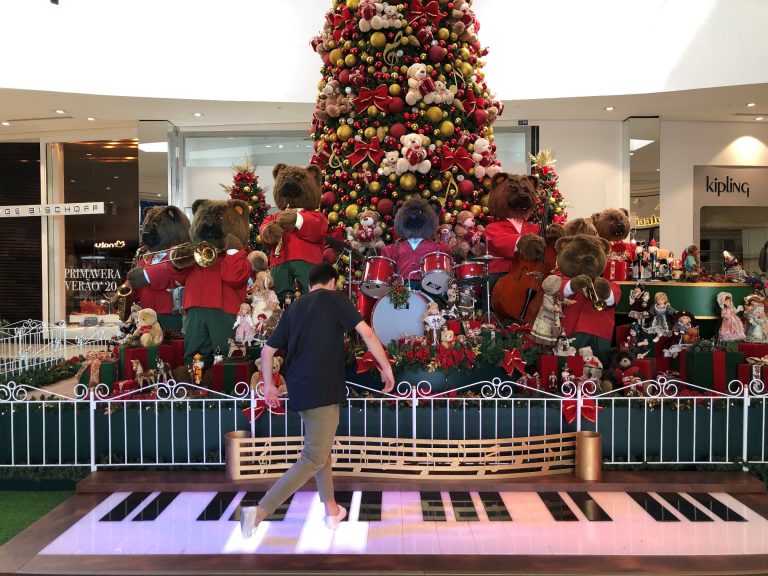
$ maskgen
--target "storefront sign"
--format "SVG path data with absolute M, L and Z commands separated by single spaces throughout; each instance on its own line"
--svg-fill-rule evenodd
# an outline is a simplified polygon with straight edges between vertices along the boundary
M 0 207 L 0 217 L 52 216 L 61 215 L 65 216 L 72 215 L 81 215 L 104 214 L 104 202 L 83 202 L 81 203 L 47 204 L 8 206 L 4 206 Z
M 67 291 L 86 292 L 107 292 L 114 291 L 122 282 L 119 270 L 108 268 L 65 268 L 65 286 Z
M 94 243 L 94 248 L 101 249 L 123 249 L 126 245 L 125 241 L 118 240 L 113 242 L 100 242 Z

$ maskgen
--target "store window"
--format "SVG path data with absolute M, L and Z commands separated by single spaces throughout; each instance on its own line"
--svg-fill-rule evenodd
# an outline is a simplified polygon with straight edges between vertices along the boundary
M 768 243 L 768 206 L 703 206 L 700 212 L 700 254 L 702 265 L 711 274 L 715 275 L 723 273 L 724 268 L 723 251 L 727 251 L 738 258 L 747 272 L 766 272 L 760 260 L 761 251 Z
M 64 217 L 64 266 L 65 308 L 68 322 L 77 322 L 79 314 L 93 314 L 101 316 L 112 312 L 108 301 L 112 292 L 123 282 L 139 243 L 139 230 L 141 218 L 141 209 L 153 204 L 152 198 L 139 202 L 137 142 L 133 140 L 114 140 L 65 143 L 59 146 L 61 157 L 63 202 L 104 202 L 104 214 L 70 216 Z

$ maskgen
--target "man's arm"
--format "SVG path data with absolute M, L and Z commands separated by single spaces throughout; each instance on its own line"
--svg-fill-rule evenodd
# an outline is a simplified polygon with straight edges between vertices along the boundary
M 385 385 L 381 392 L 389 393 L 393 390 L 395 382 L 391 366 L 387 358 L 385 350 L 380 340 L 372 328 L 364 321 L 360 321 L 354 328 L 361 337 L 376 360 L 380 371 L 382 380 Z
M 278 400 L 279 392 L 273 381 L 273 357 L 278 350 L 264 343 L 261 353 L 261 373 L 264 384 L 264 392 L 265 402 L 269 405 L 275 405 Z

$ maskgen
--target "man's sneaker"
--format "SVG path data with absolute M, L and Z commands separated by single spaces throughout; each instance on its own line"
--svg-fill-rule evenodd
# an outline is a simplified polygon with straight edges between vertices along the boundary
M 256 521 L 256 506 L 247 506 L 241 507 L 240 514 L 240 525 L 243 538 L 250 538 L 253 534 Z
M 339 505 L 339 511 L 337 515 L 333 516 L 325 516 L 325 524 L 328 529 L 335 530 L 339 525 L 346 517 L 347 511 L 343 506 Z

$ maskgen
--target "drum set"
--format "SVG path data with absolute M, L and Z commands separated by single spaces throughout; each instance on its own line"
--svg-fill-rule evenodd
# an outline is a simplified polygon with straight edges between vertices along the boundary
M 479 290 L 484 289 L 489 323 L 491 320 L 488 263 L 497 257 L 489 255 L 481 256 L 465 262 L 455 263 L 451 255 L 443 252 L 431 252 L 421 257 L 419 269 L 408 278 L 402 279 L 410 286 L 409 280 L 416 280 L 420 282 L 421 290 L 409 289 L 408 301 L 405 306 L 395 307 L 387 296 L 393 281 L 399 277 L 395 260 L 382 256 L 371 256 L 365 259 L 361 278 L 358 282 L 358 308 L 363 316 L 370 316 L 372 327 L 385 345 L 403 335 L 422 335 L 424 330 L 422 319 L 429 303 L 437 298 L 444 297 L 454 282 L 461 287 L 469 286 Z M 354 287 L 350 285 L 350 296 Z

